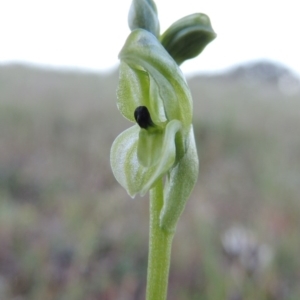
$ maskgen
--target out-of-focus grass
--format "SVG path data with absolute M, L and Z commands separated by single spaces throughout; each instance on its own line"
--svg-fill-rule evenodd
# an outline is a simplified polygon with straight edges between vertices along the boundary
M 61 299 L 110 300 L 143 299 L 146 279 L 148 228 L 148 197 L 131 200 L 111 175 L 109 163 L 109 149 L 114 138 L 129 125 L 117 111 L 115 93 L 117 78 L 115 73 L 105 75 L 47 71 L 17 66 L 1 66 L 0 72 L 0 299 Z M 300 299 L 300 239 L 299 235 L 300 221 L 300 94 L 285 95 L 273 84 L 252 84 L 247 81 L 239 81 L 224 77 L 201 77 L 189 79 L 195 103 L 195 131 L 200 159 L 200 173 L 199 180 L 178 226 L 173 248 L 169 290 L 169 300 L 204 299 L 208 300 L 225 299 Z M 251 249 L 242 248 L 251 259 L 251 267 L 237 255 L 227 252 L 222 243 L 224 235 L 231 227 L 246 228 L 244 240 L 248 238 L 246 232 L 256 239 Z M 270 250 L 263 256 L 258 255 L 263 244 Z M 237 245 L 241 245 L 240 237 L 234 237 Z

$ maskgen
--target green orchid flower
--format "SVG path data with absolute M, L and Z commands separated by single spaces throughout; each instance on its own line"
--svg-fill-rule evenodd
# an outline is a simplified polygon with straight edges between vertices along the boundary
M 164 203 L 160 216 L 160 225 L 167 230 L 174 231 L 177 221 L 196 182 L 198 174 L 198 160 L 194 137 L 192 122 L 192 99 L 189 89 L 182 73 L 177 64 L 153 34 L 143 29 L 135 29 L 129 36 L 119 56 L 121 61 L 118 93 L 118 108 L 125 118 L 135 123 L 132 127 L 126 130 L 117 137 L 112 146 L 111 153 L 111 164 L 113 172 L 117 180 L 127 191 L 132 198 L 137 194 L 144 195 L 155 186 L 158 180 L 165 176 L 164 197 Z
M 119 55 L 120 61 L 120 71 L 117 106 L 125 118 L 135 124 L 123 132 L 116 138 L 112 146 L 110 159 L 113 172 L 117 180 L 127 191 L 130 196 L 134 198 L 136 194 L 144 195 L 150 190 L 150 220 L 149 247 L 146 300 L 165 300 L 167 296 L 168 277 L 170 262 L 172 241 L 179 218 L 184 209 L 187 200 L 197 180 L 198 172 L 198 159 L 192 123 L 193 112 L 191 95 L 184 77 L 179 67 L 183 62 L 198 55 L 216 36 L 211 26 L 208 16 L 200 13 L 190 15 L 183 18 L 174 23 L 161 35 L 156 5 L 153 0 L 133 0 L 130 9 L 128 23 L 132 32 L 127 39 Z

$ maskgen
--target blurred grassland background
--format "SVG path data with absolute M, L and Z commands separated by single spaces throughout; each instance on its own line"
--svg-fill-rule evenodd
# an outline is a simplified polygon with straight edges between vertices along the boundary
M 123 118 L 117 109 L 115 92 L 118 81 L 117 70 L 104 74 L 50 70 L 21 65 L 0 65 L 0 299 L 61 300 L 144 300 L 148 247 L 148 196 L 132 200 L 113 178 L 109 162 L 110 147 L 115 137 L 131 124 Z M 221 74 L 196 76 L 188 79 L 194 100 L 194 120 L 196 140 L 200 159 L 200 174 L 198 182 L 179 223 L 173 246 L 168 299 L 177 300 L 245 300 L 300 300 L 300 98 L 299 79 L 282 66 L 267 62 L 257 62 L 236 67 Z

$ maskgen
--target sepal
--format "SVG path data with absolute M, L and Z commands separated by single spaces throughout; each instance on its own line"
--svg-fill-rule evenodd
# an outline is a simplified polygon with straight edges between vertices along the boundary
M 168 174 L 164 190 L 164 202 L 163 207 L 160 214 L 160 226 L 165 230 L 171 232 L 175 231 L 177 222 L 185 207 L 187 199 L 188 199 L 197 181 L 198 176 L 199 164 L 196 146 L 194 137 L 193 126 L 191 126 L 189 135 L 188 139 L 187 150 L 184 155 L 178 163 L 172 168 Z

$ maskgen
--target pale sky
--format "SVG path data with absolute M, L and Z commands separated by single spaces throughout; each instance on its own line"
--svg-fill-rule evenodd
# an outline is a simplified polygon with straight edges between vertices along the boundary
M 129 32 L 127 21 L 127 16 L 131 0 L 96 0 L 73 1 L 65 0 L 0 0 L 0 62 L 21 61 L 60 67 L 67 67 L 100 70 L 105 70 L 114 67 L 118 64 L 118 54 Z M 300 74 L 300 46 L 299 35 L 300 23 L 299 12 L 300 2 L 293 0 L 276 1 L 262 0 L 243 1 L 233 0 L 156 0 L 162 32 L 172 23 L 183 16 L 196 12 L 206 13 L 210 18 L 214 29 L 218 36 L 204 51 L 199 57 L 183 64 L 182 68 L 185 73 L 213 71 L 221 70 L 241 62 L 263 58 L 278 61 Z

